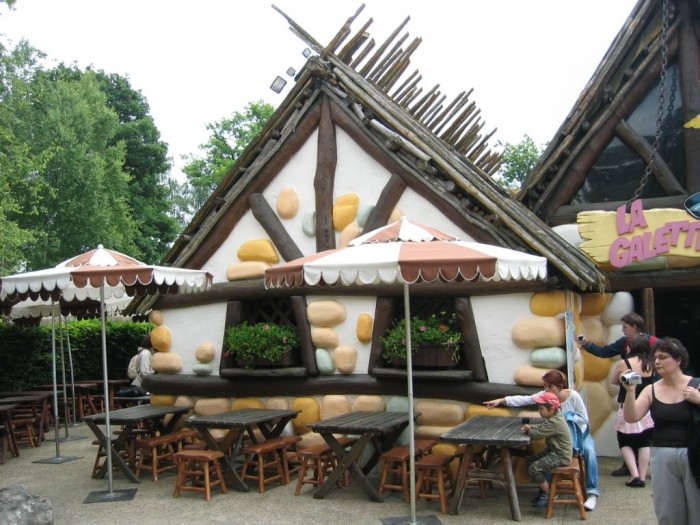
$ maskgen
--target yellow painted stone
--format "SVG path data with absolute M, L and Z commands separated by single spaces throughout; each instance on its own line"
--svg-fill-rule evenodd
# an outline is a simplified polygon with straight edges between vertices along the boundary
M 227 267 L 226 274 L 227 281 L 234 281 L 259 277 L 263 277 L 267 268 L 271 267 L 271 264 L 261 261 L 244 261 L 235 263 Z
M 348 345 L 340 345 L 334 349 L 333 356 L 337 371 L 342 374 L 351 374 L 354 372 L 357 361 L 357 349 Z
M 394 208 L 394 209 L 390 215 L 389 219 L 387 224 L 390 224 L 399 220 L 401 217 L 407 215 L 399 208 Z
M 172 338 L 171 332 L 167 326 L 161 325 L 162 326 L 157 326 L 151 331 L 150 336 L 153 347 L 155 349 L 159 352 L 168 352 L 170 349 Z
M 191 396 L 181 395 L 175 399 L 174 405 L 180 407 L 186 407 L 193 408 L 195 404 L 194 400 Z
M 265 404 L 260 398 L 254 397 L 248 397 L 244 398 L 236 398 L 231 404 L 230 410 L 235 410 L 249 408 L 265 408 Z
M 616 411 L 616 407 L 615 398 L 611 398 L 602 382 L 584 381 L 587 397 L 587 405 L 591 429 L 591 433 L 594 434 L 598 431 L 608 418 L 612 412 Z
M 349 193 L 337 197 L 333 207 L 333 223 L 336 231 L 341 231 L 356 218 L 360 200 L 358 193 Z
M 351 408 L 352 411 L 386 411 L 386 402 L 382 396 L 374 395 L 358 395 L 353 402 Z
M 273 243 L 268 239 L 259 239 L 244 242 L 238 249 L 237 256 L 241 261 L 263 261 L 271 264 L 275 264 L 279 262 L 279 257 Z
M 565 327 L 563 318 L 547 317 L 529 317 L 517 321 L 511 331 L 512 341 L 519 347 L 529 349 L 558 346 L 562 348 L 565 344 Z
M 539 316 L 555 316 L 562 313 L 566 310 L 566 296 L 564 290 L 556 290 L 554 291 L 540 292 L 532 294 L 530 301 L 530 309 L 533 314 Z
M 305 433 L 301 434 L 302 441 L 297 443 L 297 448 L 301 450 L 309 447 L 317 445 L 326 444 L 322 436 L 318 433 L 317 433 L 310 430 Z
M 361 342 L 366 344 L 371 342 L 372 338 L 373 328 L 373 316 L 368 313 L 363 313 L 358 316 L 356 330 L 357 339 Z
M 584 367 L 584 377 L 586 381 L 600 381 L 605 380 L 608 376 L 612 361 L 608 358 L 599 358 L 585 351 L 582 352 Z
M 327 419 L 348 413 L 351 409 L 351 405 L 346 395 L 327 395 L 322 397 L 321 402 L 321 419 Z
M 182 364 L 179 354 L 172 352 L 155 352 L 151 359 L 151 366 L 154 371 L 160 373 L 177 373 L 182 371 Z
M 599 294 L 597 293 L 590 293 L 581 295 L 581 301 L 582 303 L 580 315 L 583 316 L 591 316 L 600 315 L 604 310 L 610 300 L 611 295 L 606 293 Z
M 152 394 L 150 397 L 150 401 L 151 405 L 166 406 L 171 406 L 175 405 L 176 396 L 167 394 Z
M 287 397 L 271 397 L 266 400 L 265 405 L 266 408 L 273 409 L 285 410 L 289 409 L 290 404 Z
M 580 389 L 585 379 L 585 362 L 580 352 L 581 358 L 575 361 L 574 368 L 574 375 L 575 385 L 574 385 L 576 389 Z
M 513 416 L 511 409 L 507 408 L 499 407 L 489 410 L 485 405 L 472 403 L 465 409 L 465 420 L 469 419 L 474 416 L 478 415 L 501 416 Z
M 159 310 L 154 310 L 149 313 L 149 314 L 148 318 L 151 323 L 157 326 L 158 326 L 162 325 L 163 321 L 163 315 L 161 311 Z
M 437 454 L 450 456 L 454 456 L 458 452 L 459 448 L 458 444 L 442 442 L 438 442 L 432 449 L 432 453 Z M 459 459 L 457 456 L 450 464 L 450 468 L 455 478 L 457 477 L 459 468 Z
M 280 192 L 277 198 L 276 207 L 278 215 L 283 219 L 290 219 L 296 216 L 299 210 L 300 204 L 299 196 L 296 190 L 290 187 L 285 187 Z
M 310 303 L 307 307 L 307 316 L 311 325 L 317 327 L 333 327 L 345 321 L 347 315 L 345 306 L 339 302 L 331 300 L 322 300 Z
M 202 363 L 209 363 L 213 361 L 215 356 L 215 346 L 213 342 L 209 341 L 205 341 L 198 346 L 195 352 L 195 356 L 198 361 Z
M 348 243 L 358 237 L 362 232 L 362 228 L 354 222 L 350 222 L 342 231 L 339 238 L 339 247 L 342 248 L 348 246 Z
M 338 335 L 334 328 L 320 327 L 315 327 L 311 329 L 311 339 L 314 346 L 318 348 L 333 349 L 338 346 L 339 342 Z
M 229 398 L 204 398 L 196 401 L 194 407 L 195 414 L 199 416 L 207 416 L 229 411 L 230 410 L 231 402 Z
M 514 380 L 516 384 L 526 386 L 543 387 L 542 376 L 549 370 L 525 364 L 517 368 L 514 374 Z
M 596 316 L 597 317 L 580 317 L 580 333 L 584 334 L 587 339 L 597 345 L 606 345 L 607 331 L 606 327 L 600 318 Z
M 297 397 L 292 400 L 291 409 L 301 411 L 292 421 L 296 434 L 301 435 L 312 431 L 311 429 L 307 426 L 320 420 L 320 406 L 317 400 L 312 397 Z
M 416 439 L 428 439 L 439 440 L 440 436 L 444 434 L 453 428 L 453 426 L 446 426 L 424 425 L 418 425 L 416 428 Z
M 464 421 L 464 414 L 462 406 L 457 403 L 446 401 L 418 400 L 415 404 L 415 411 L 421 413 L 416 422 L 421 425 L 440 426 L 445 426 L 452 427 Z

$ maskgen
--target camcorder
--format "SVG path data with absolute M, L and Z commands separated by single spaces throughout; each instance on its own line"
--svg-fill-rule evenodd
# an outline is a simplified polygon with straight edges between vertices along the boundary
M 630 385 L 637 385 L 641 384 L 642 380 L 641 375 L 636 372 L 630 371 L 624 373 L 620 375 L 620 381 L 625 384 Z

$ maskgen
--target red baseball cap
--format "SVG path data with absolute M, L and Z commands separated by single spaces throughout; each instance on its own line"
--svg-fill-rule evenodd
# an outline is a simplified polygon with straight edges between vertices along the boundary
M 560 408 L 561 404 L 557 396 L 550 392 L 545 392 L 538 396 L 533 397 L 533 401 L 539 404 L 544 404 L 548 405 L 553 408 L 558 409 Z

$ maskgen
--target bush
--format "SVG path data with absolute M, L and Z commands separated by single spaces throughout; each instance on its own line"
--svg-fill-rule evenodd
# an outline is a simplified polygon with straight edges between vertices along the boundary
M 27 327 L 0 322 L 0 390 L 7 391 L 29 390 L 39 385 L 52 383 L 52 364 L 51 325 Z M 62 383 L 62 366 L 61 362 L 62 346 L 65 359 L 66 381 L 70 381 L 68 355 L 68 343 L 70 343 L 75 380 L 102 379 L 101 326 L 99 320 L 68 322 L 67 337 L 61 337 L 60 326 L 56 325 L 57 382 Z M 151 325 L 147 323 L 127 322 L 107 322 L 106 333 L 108 372 L 110 379 L 127 379 L 126 369 L 142 338 L 150 332 Z
M 256 359 L 262 359 L 273 362 L 279 361 L 284 353 L 296 350 L 299 346 L 299 339 L 295 329 L 289 326 L 272 323 L 263 323 L 251 324 L 245 322 L 241 324 L 230 327 L 226 330 L 225 339 L 226 346 L 225 357 L 233 356 L 241 359 L 247 366 L 251 366 Z

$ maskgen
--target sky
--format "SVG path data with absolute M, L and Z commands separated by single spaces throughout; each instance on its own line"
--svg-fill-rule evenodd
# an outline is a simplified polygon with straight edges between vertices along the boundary
M 301 53 L 307 45 L 289 30 L 287 22 L 269 3 L 257 0 L 17 0 L 13 11 L 0 4 L 0 33 L 15 43 L 23 38 L 48 55 L 49 65 L 63 63 L 92 67 L 128 77 L 132 87 L 144 94 L 174 164 L 173 175 L 181 180 L 182 156 L 198 153 L 198 146 L 206 142 L 210 134 L 205 126 L 244 109 L 249 102 L 262 99 L 276 106 L 281 103 L 294 81 L 285 73 L 290 66 L 299 71 L 306 60 Z M 450 101 L 461 91 L 474 88 L 471 98 L 481 110 L 486 132 L 497 129 L 489 144 L 520 142 L 526 133 L 540 146 L 552 139 L 638 0 L 402 0 L 365 0 L 365 8 L 352 26 L 355 31 L 371 17 L 374 21 L 368 30 L 377 42 L 383 42 L 407 15 L 412 17 L 404 31 L 423 40 L 413 57 L 411 70 L 420 69 L 424 91 L 437 84 Z M 324 46 L 328 43 L 343 24 L 362 4 L 360 0 L 275 0 L 275 5 Z M 280 95 L 273 92 L 269 86 L 278 74 L 290 81 Z

